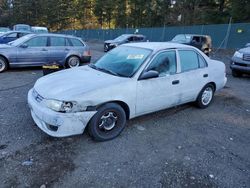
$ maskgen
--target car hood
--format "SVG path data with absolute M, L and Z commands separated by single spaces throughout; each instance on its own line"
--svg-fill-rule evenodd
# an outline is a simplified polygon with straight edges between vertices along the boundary
M 247 48 L 243 48 L 238 51 L 244 54 L 250 54 L 250 47 L 245 47 Z
M 61 71 L 45 76 L 37 80 L 36 85 L 35 83 L 34 89 L 43 97 L 47 99 L 68 100 L 72 100 L 89 92 L 105 88 L 124 82 L 130 78 L 119 77 L 102 72 L 94 69 L 88 66 L 84 66 L 77 68 L 73 68 L 66 70 Z
M 0 44 L 0 49 L 4 49 L 13 47 L 13 46 L 5 44 Z
M 120 41 L 112 40 L 108 40 L 104 42 L 106 43 L 119 44 L 122 42 Z

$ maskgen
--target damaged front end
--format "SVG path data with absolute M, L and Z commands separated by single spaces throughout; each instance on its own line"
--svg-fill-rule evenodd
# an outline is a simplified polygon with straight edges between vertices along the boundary
M 31 110 L 31 114 L 33 119 L 40 129 L 41 129 L 46 133 L 51 136 L 58 137 L 62 137 L 80 134 L 82 134 L 89 121 L 94 115 L 97 111 L 87 111 L 87 107 L 83 107 L 76 102 L 69 101 L 69 102 L 54 100 L 49 99 L 45 99 L 41 96 L 33 89 L 31 89 L 28 94 L 28 103 Z

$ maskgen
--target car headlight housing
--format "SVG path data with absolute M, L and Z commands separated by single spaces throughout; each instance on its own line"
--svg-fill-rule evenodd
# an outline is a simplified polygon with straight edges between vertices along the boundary
M 46 100 L 46 106 L 51 109 L 57 112 L 62 112 L 67 113 L 72 112 L 73 109 L 76 104 L 75 102 L 69 102 L 54 100 Z
M 234 58 L 235 57 L 242 59 L 243 57 L 243 53 L 242 53 L 238 51 L 237 50 L 234 54 Z

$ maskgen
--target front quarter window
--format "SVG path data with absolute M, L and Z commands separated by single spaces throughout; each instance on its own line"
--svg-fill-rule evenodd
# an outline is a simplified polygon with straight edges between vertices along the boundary
M 142 48 L 135 47 L 121 46 L 112 50 L 106 54 L 95 63 L 94 62 L 94 67 L 97 69 L 112 73 L 118 76 L 127 77 L 132 77 L 151 53 L 151 50 Z

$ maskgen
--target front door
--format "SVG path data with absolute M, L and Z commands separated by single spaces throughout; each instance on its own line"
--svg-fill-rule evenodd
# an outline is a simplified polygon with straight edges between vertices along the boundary
M 143 80 L 139 80 L 137 84 L 137 91 L 136 110 L 136 114 L 139 115 L 148 113 L 159 110 L 176 105 L 180 97 L 179 82 L 179 75 L 175 73 L 177 72 L 177 67 L 176 52 L 174 49 L 169 51 L 165 51 L 158 53 L 146 69 L 145 71 L 153 70 L 159 72 L 159 77 Z
M 47 43 L 48 43 L 47 38 L 46 36 L 37 36 L 33 38 L 32 38 L 24 43 L 24 44 L 19 46 L 18 48 L 17 57 L 17 63 L 21 65 L 40 66 L 41 66 L 46 63 L 47 63 L 48 54 L 48 50 Z

